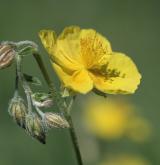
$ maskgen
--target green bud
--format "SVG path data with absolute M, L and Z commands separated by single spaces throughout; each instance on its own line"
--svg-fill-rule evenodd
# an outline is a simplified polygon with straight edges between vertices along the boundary
M 5 44 L 0 44 L 0 69 L 6 68 L 7 67 L 11 65 L 15 57 L 16 53 L 12 46 L 8 44 L 9 45 Z
M 46 137 L 45 132 L 42 121 L 41 120 L 38 116 L 37 114 L 33 113 L 29 113 L 26 117 L 26 130 L 28 134 L 35 138 L 39 141 L 44 144 L 46 143 L 45 141 Z
M 61 116 L 57 114 L 49 112 L 48 112 L 44 114 L 44 116 L 43 120 L 47 128 L 69 128 L 70 127 L 69 124 L 66 119 L 65 119 Z
M 26 107 L 24 103 L 24 101 L 21 97 L 17 96 L 19 97 L 14 97 L 10 102 L 8 112 L 9 110 L 9 113 L 20 127 L 25 128 L 25 122 L 26 110 L 27 112 Z
M 34 100 L 34 104 L 38 107 L 44 108 L 48 108 L 52 106 L 53 105 L 53 101 L 51 95 L 46 93 L 38 92 L 36 94 L 35 92 L 32 96 L 33 100 Z

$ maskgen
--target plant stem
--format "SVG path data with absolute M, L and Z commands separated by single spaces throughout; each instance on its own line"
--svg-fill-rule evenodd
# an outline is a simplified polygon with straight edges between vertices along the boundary
M 43 75 L 43 76 L 47 83 L 50 89 L 53 99 L 55 99 L 55 103 L 56 102 L 59 109 L 65 116 L 67 120 L 70 125 L 70 126 L 69 130 L 73 146 L 74 146 L 74 148 L 77 160 L 78 165 L 83 165 L 83 164 L 80 151 L 77 138 L 76 134 L 72 120 L 70 113 L 67 112 L 69 112 L 67 104 L 65 104 L 65 102 L 61 97 L 60 93 L 58 92 L 57 91 L 54 84 L 51 80 L 47 71 L 39 53 L 34 53 L 33 55 Z M 69 107 L 70 108 L 71 108 L 70 104 Z
M 72 119 L 70 114 L 68 112 L 68 116 L 67 114 L 66 118 L 70 126 L 70 129 L 69 130 L 72 141 L 74 148 L 77 158 L 78 163 L 79 165 L 83 165 L 80 151 L 77 137 L 74 127 Z
M 17 68 L 17 64 L 16 66 L 16 72 L 15 85 L 15 92 L 19 93 L 18 92 L 19 84 L 19 78 Z
M 16 58 L 16 68 L 17 80 L 20 80 L 24 89 L 27 99 L 28 107 L 28 111 L 31 112 L 32 110 L 32 105 L 31 94 L 30 87 L 29 89 L 28 85 L 25 80 L 22 73 L 21 69 L 22 63 L 21 65 L 22 59 L 23 58 L 19 55 L 17 55 Z
M 16 71 L 15 84 L 15 89 L 14 96 L 17 97 L 18 96 L 19 84 L 19 78 L 17 68 L 17 63 L 16 66 Z

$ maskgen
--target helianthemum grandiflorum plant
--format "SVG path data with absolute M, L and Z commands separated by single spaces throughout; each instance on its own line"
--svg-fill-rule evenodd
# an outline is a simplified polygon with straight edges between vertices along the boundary
M 39 33 L 42 43 L 49 53 L 52 64 L 57 74 L 62 82 L 63 86 L 74 91 L 85 94 L 95 88 L 100 91 L 105 93 L 118 94 L 125 94 L 134 93 L 138 86 L 140 82 L 141 75 L 139 73 L 135 64 L 129 57 L 122 53 L 112 51 L 110 43 L 107 39 L 93 29 L 81 29 L 76 26 L 72 26 L 64 29 L 58 37 L 55 32 L 51 30 L 43 30 Z
M 46 133 L 50 128 L 68 128 L 70 133 L 78 164 L 81 165 L 83 164 L 77 139 L 72 120 L 70 112 L 74 99 L 78 93 L 83 94 L 93 91 L 98 94 L 104 96 L 107 94 L 130 94 L 135 92 L 140 82 L 141 76 L 137 69 L 136 65 L 134 63 L 129 57 L 122 53 L 114 52 L 108 40 L 93 29 L 81 29 L 75 25 L 64 29 L 62 33 L 57 36 L 55 32 L 51 30 L 41 30 L 39 35 L 44 46 L 48 52 L 52 65 L 60 80 L 63 88 L 57 90 L 48 73 L 39 53 L 38 46 L 34 43 L 30 41 L 12 42 L 4 42 L 0 44 L 0 69 L 3 69 L 9 66 L 15 61 L 16 65 L 16 72 L 15 91 L 14 96 L 11 100 L 9 106 L 9 113 L 20 127 L 24 128 L 28 134 L 40 141 L 40 142 L 45 143 Z M 24 73 L 22 67 L 22 62 L 25 58 L 26 55 L 33 55 L 38 65 L 41 72 L 49 87 L 49 93 L 33 92 L 30 85 L 31 84 L 41 84 L 38 78 Z M 49 112 L 44 112 L 40 109 L 51 107 L 53 102 L 53 110 L 55 104 L 61 113 Z M 19 91 L 19 87 L 22 84 L 26 97 L 25 99 L 20 96 Z

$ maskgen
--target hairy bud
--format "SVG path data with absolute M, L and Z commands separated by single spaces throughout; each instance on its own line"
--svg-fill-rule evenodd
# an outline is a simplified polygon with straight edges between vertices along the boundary
M 0 44 L 0 69 L 6 68 L 7 67 L 11 65 L 16 54 L 16 53 L 12 46 L 10 45 L 4 44 Z
M 50 94 L 43 93 L 41 92 L 36 92 L 38 93 L 34 93 L 32 96 L 34 101 L 34 104 L 38 107 L 44 108 L 48 108 L 52 106 L 53 105 L 53 101 Z
M 46 137 L 43 125 L 41 120 L 38 116 L 37 114 L 33 113 L 29 113 L 26 117 L 26 129 L 27 133 L 30 133 L 28 134 L 35 138 L 42 143 L 45 144 Z
M 26 107 L 24 103 L 24 100 L 20 97 L 14 97 L 10 102 L 8 112 L 9 110 L 9 113 L 20 127 L 25 128 L 25 121 L 26 111 Z
M 34 104 L 38 107 L 43 108 L 48 108 L 52 106 L 53 104 L 53 103 L 52 99 L 47 99 L 43 101 L 42 102 L 34 100 Z
M 65 119 L 59 115 L 54 113 L 48 112 L 44 114 L 44 122 L 48 129 L 49 128 L 69 128 L 69 123 L 65 120 L 67 119 Z

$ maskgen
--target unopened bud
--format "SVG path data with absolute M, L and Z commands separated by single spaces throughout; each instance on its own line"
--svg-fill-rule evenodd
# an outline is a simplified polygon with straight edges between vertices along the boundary
M 48 108 L 52 106 L 53 105 L 53 101 L 50 94 L 43 93 L 39 92 L 36 93 L 35 92 L 32 96 L 34 101 L 34 103 L 37 107 L 44 108 Z
M 20 97 L 14 97 L 11 101 L 9 107 L 8 112 L 9 110 L 9 113 L 20 127 L 25 128 L 25 121 L 26 111 L 26 107 L 24 103 L 24 100 Z
M 48 112 L 44 114 L 44 119 L 43 119 L 45 124 L 47 127 L 48 128 L 69 128 L 69 124 L 66 119 L 65 119 L 59 115 L 54 113 Z
M 43 125 L 41 120 L 38 116 L 37 114 L 33 113 L 29 113 L 26 117 L 26 129 L 27 133 L 30 133 L 28 134 L 35 138 L 42 143 L 44 144 L 46 143 L 45 139 L 46 141 L 46 137 Z
M 34 103 L 37 107 L 44 108 L 48 108 L 52 106 L 53 104 L 53 103 L 52 99 L 47 99 L 41 102 L 39 101 L 34 101 Z
M 6 68 L 7 67 L 11 65 L 16 54 L 16 53 L 12 46 L 10 45 L 4 44 L 0 44 L 0 69 Z

